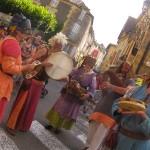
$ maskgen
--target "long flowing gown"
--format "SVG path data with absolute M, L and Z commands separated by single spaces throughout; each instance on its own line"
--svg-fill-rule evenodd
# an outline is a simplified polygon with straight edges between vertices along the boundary
M 70 94 L 66 92 L 65 88 L 63 88 L 62 92 L 61 90 L 61 95 L 55 103 L 53 107 L 50 109 L 46 115 L 46 119 L 50 122 L 50 124 L 56 127 L 63 128 L 69 131 L 76 120 L 79 112 L 80 106 L 84 104 L 84 101 L 80 99 L 76 96 L 74 94 Z M 82 87 L 87 90 L 87 91 L 92 97 L 96 86 L 96 80 L 95 73 L 93 72 L 88 74 L 82 78 L 81 75 L 82 75 L 84 70 L 83 69 L 82 67 L 77 68 L 79 69 L 74 69 L 70 75 L 70 79 L 73 80 L 75 80 L 79 82 L 81 86 Z
M 24 80 L 21 86 L 14 104 L 11 111 L 10 115 L 7 122 L 7 127 L 11 129 L 26 131 L 29 130 L 32 123 L 37 106 L 40 96 L 44 82 L 44 81 L 48 80 L 49 77 L 47 75 L 45 71 L 45 68 L 43 67 L 40 72 L 37 76 L 31 79 L 24 79 Z M 41 58 L 41 62 L 47 58 L 48 56 L 48 51 L 46 55 L 45 55 Z

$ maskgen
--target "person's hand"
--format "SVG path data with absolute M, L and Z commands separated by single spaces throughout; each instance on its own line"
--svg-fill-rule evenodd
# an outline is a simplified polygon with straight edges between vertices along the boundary
M 139 116 L 142 120 L 145 120 L 147 116 L 145 112 L 146 111 L 122 111 L 122 114 L 131 114 Z
M 35 60 L 36 59 L 30 58 L 29 58 L 25 60 L 26 64 L 33 63 Z
M 36 47 L 32 47 L 31 52 L 32 57 L 36 52 Z
M 87 100 L 90 96 L 88 93 L 86 94 L 82 94 L 82 97 L 79 99 L 83 100 Z
M 101 86 L 100 84 L 98 89 L 101 94 L 102 92 L 102 84 Z
M 22 62 L 22 65 L 30 64 L 34 62 L 35 60 L 31 58 L 29 58 L 25 60 Z
M 31 72 L 35 67 L 35 65 L 33 64 L 28 64 L 24 66 L 23 67 L 22 73 L 23 72 Z
M 69 80 L 68 78 L 62 78 L 60 79 L 59 80 L 59 81 L 66 82 L 70 81 Z
M 46 62 L 42 62 L 41 66 L 42 65 L 44 67 L 52 67 L 53 65 L 53 64 Z
M 102 89 L 112 88 L 110 87 L 113 85 L 108 82 L 103 82 L 102 87 L 101 85 Z

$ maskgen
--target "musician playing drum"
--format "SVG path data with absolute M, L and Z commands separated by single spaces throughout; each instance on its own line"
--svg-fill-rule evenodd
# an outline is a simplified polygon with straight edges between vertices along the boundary
M 122 115 L 121 121 L 121 125 L 120 132 L 118 136 L 118 141 L 117 146 L 115 150 L 149 150 L 150 148 L 150 102 L 149 104 L 150 96 L 150 76 L 147 80 L 146 84 L 141 86 L 130 89 L 125 95 L 124 97 L 127 98 L 133 98 L 138 100 L 143 101 L 148 104 L 147 105 L 146 110 L 140 111 L 135 111 L 129 110 L 131 111 L 124 110 L 120 108 L 119 107 L 118 102 L 119 104 L 120 99 L 115 101 L 112 109 L 113 113 L 113 115 L 117 117 Z M 136 106 L 136 101 L 135 103 L 135 108 Z
M 67 38 L 64 34 L 60 33 L 58 33 L 48 41 L 51 46 L 51 48 L 49 49 L 44 48 L 37 51 L 32 57 L 32 58 L 40 60 L 42 63 L 40 67 L 40 71 L 39 72 L 36 76 L 31 79 L 27 80 L 27 79 L 24 80 L 19 91 L 17 98 L 11 111 L 7 124 L 7 130 L 10 134 L 14 135 L 16 130 L 20 130 L 25 131 L 29 130 L 30 127 L 34 116 L 37 105 L 42 89 L 44 81 L 48 79 L 50 77 L 46 74 L 45 67 L 52 67 L 53 65 L 45 61 L 48 57 L 50 55 L 53 53 L 60 52 L 63 45 L 67 44 Z
M 50 110 L 48 112 L 46 115 L 46 119 L 49 121 L 49 125 L 47 125 L 44 127 L 48 130 L 49 130 L 53 127 L 57 128 L 55 130 L 56 135 L 57 134 L 60 133 L 61 129 L 63 128 L 67 130 L 70 130 L 74 123 L 75 123 L 79 112 L 80 106 L 84 104 L 84 101 L 93 96 L 93 93 L 96 87 L 96 75 L 93 71 L 92 68 L 94 67 L 96 60 L 90 56 L 87 56 L 84 61 L 83 66 L 73 69 L 72 73 L 69 76 L 70 80 L 76 80 L 80 85 L 83 88 L 88 92 L 86 93 L 85 93 L 80 97 L 78 97 L 73 91 L 72 93 L 68 92 L 67 91 L 65 87 L 61 90 L 61 95 Z

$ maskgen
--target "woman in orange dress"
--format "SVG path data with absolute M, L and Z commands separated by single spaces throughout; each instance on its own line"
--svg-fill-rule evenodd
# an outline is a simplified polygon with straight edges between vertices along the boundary
M 32 70 L 34 67 L 34 65 L 30 64 L 23 65 L 21 59 L 21 50 L 18 42 L 25 38 L 27 38 L 30 34 L 31 36 L 31 25 L 30 20 L 25 17 L 25 16 L 16 14 L 13 18 L 12 18 L 9 29 L 10 35 L 0 42 L 0 81 L 1 85 L 0 92 L 0 122 L 1 122 L 4 112 L 7 102 L 8 101 L 10 100 L 11 92 L 12 92 L 13 82 L 12 76 L 20 74 L 22 72 L 24 72 Z

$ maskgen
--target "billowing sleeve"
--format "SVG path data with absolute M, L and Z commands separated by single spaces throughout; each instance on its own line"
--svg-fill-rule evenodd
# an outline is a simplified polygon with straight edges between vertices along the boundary
M 96 78 L 95 75 L 92 79 L 92 81 L 87 91 L 93 98 L 94 91 L 96 88 Z
M 21 52 L 19 44 L 16 40 L 12 39 L 8 39 L 4 41 L 2 45 L 2 51 L 3 55 L 2 66 L 3 71 L 10 74 L 17 75 L 22 71 L 22 67 L 21 64 L 17 64 L 17 60 L 19 56 L 20 58 L 20 54 Z
M 147 107 L 146 113 L 147 117 L 143 122 L 139 123 L 139 126 L 142 133 L 146 135 L 146 136 L 150 138 L 150 104 L 148 104 Z
M 22 72 L 22 66 L 21 65 L 17 65 L 16 62 L 16 58 L 9 56 L 4 56 L 2 63 L 2 68 L 5 73 L 14 74 L 12 75 L 17 75 Z
M 76 67 L 77 68 L 73 68 L 73 69 L 69 75 L 69 79 L 71 79 L 73 75 L 74 75 L 78 68 Z

